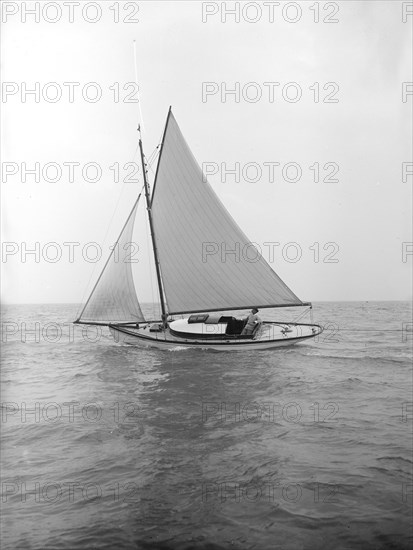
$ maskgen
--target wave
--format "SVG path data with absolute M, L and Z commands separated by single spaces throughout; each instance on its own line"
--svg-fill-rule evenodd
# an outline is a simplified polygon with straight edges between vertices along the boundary
M 314 352 L 312 353 L 306 353 L 298 352 L 302 356 L 309 357 L 307 356 L 316 357 L 322 359 L 337 359 L 347 361 L 357 361 L 362 360 L 384 362 L 394 364 L 409 364 L 410 358 L 406 356 L 405 358 L 396 358 L 384 357 L 376 356 L 368 354 L 348 355 L 338 353 L 336 354 L 326 354 Z
M 380 457 L 376 459 L 380 461 L 382 460 L 393 461 L 400 461 L 405 462 L 409 464 L 413 464 L 413 461 L 407 458 L 406 458 L 399 456 L 383 456 L 385 457 Z

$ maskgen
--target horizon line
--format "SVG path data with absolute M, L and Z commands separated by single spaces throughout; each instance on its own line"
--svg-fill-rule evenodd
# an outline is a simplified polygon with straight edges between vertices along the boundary
M 387 302 L 413 302 L 413 298 L 409 298 L 407 299 L 375 299 L 341 300 L 318 300 L 312 301 L 312 304 L 321 303 L 346 303 Z M 83 304 L 83 302 L 12 302 L 0 301 L 0 306 L 27 305 L 75 305 L 79 306 Z M 160 302 L 149 302 L 141 301 L 140 304 L 161 305 Z M 293 305 L 291 307 L 299 307 Z

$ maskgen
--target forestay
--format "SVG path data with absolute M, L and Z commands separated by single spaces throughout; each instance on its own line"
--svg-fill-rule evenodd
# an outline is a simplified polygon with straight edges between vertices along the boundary
M 120 323 L 141 322 L 145 321 L 136 294 L 132 271 L 132 265 L 130 259 L 130 245 L 132 241 L 133 229 L 140 196 L 139 196 L 131 212 L 99 278 L 77 321 L 79 323 L 115 324 Z
M 303 305 L 301 301 L 276 274 L 244 234 L 225 208 L 204 176 L 182 135 L 171 111 L 168 116 L 152 199 L 152 213 L 159 261 L 161 268 L 162 280 L 169 313 L 179 313 L 231 309 L 240 309 L 254 306 L 269 307 Z

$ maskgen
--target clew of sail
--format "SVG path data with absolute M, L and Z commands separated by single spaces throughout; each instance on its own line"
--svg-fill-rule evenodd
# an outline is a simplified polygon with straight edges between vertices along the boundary
M 168 116 L 152 197 L 151 209 L 164 291 L 169 314 L 249 308 L 253 306 L 262 307 L 298 306 L 305 305 L 288 287 L 272 269 L 247 238 L 225 208 L 204 176 L 185 140 L 170 109 Z M 248 249 L 248 257 L 240 252 Z
M 129 251 L 133 233 L 133 229 L 140 196 L 139 196 L 104 267 L 102 272 L 76 322 L 87 324 L 116 324 L 145 322 L 136 294 Z

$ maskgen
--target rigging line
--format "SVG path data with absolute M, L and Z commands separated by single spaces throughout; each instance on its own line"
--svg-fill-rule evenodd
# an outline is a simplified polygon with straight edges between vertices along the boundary
M 152 157 L 156 154 L 157 148 L 158 150 L 159 145 L 157 145 L 149 156 L 149 160 L 152 160 Z
M 157 159 L 157 158 L 159 155 L 159 151 L 157 151 L 155 155 L 151 158 L 150 162 L 149 163 L 151 167 Z
M 159 153 L 159 149 L 160 145 L 159 143 L 155 148 L 154 150 L 149 157 L 148 162 L 151 166 L 153 164 Z
M 156 157 L 157 156 L 159 155 L 161 145 L 162 145 L 163 132 L 161 132 L 160 136 L 157 143 L 158 143 L 154 150 L 151 154 L 149 158 L 150 165 L 151 163 L 152 165 Z M 152 160 L 152 156 L 155 155 L 155 156 Z
M 157 157 L 157 155 L 154 156 L 152 160 L 150 160 L 152 156 L 152 154 L 147 160 L 145 156 L 145 166 L 146 166 L 148 170 L 150 170 L 153 174 L 155 177 L 155 173 L 152 167 Z
M 113 246 L 110 253 L 98 278 L 90 293 L 90 294 L 79 315 L 75 323 L 76 323 L 80 320 L 90 301 L 104 273 L 115 250 L 115 246 Z M 128 217 L 122 228 L 122 229 L 115 242 L 115 244 L 118 243 L 130 219 L 138 205 L 142 192 L 141 192 L 136 200 L 130 213 Z
M 294 322 L 296 322 L 309 313 L 312 309 L 313 308 L 309 307 L 300 314 L 295 318 Z
M 148 220 L 146 220 L 145 227 L 146 238 L 146 242 L 148 254 L 149 273 L 151 289 L 152 307 L 152 315 L 154 319 L 156 317 L 155 308 L 155 297 L 153 285 L 152 259 L 150 253 L 150 249 L 151 247 L 149 241 L 149 235 Z
M 138 122 L 138 130 L 141 135 L 141 124 L 144 130 L 144 123 L 142 114 L 138 80 L 137 60 L 136 47 L 136 40 L 133 40 L 134 59 L 135 81 L 138 88 L 137 92 L 138 96 L 139 114 L 140 119 Z M 104 244 L 106 241 L 116 213 L 118 209 L 119 204 L 124 192 L 125 187 L 123 185 L 117 201 L 111 218 L 107 227 L 106 233 L 103 240 Z M 90 284 L 92 279 L 95 275 L 97 265 L 94 263 L 94 267 L 90 276 L 87 286 L 84 291 L 82 297 L 81 303 L 77 311 L 77 317 L 79 317 L 79 313 L 80 309 L 83 313 L 84 308 L 81 309 L 84 302 L 87 290 L 90 288 Z M 138 143 L 133 156 L 133 162 L 137 155 L 139 147 Z
M 145 127 L 142 114 L 141 106 L 141 102 L 139 90 L 138 77 L 137 63 L 136 44 L 136 40 L 133 40 L 134 58 L 135 79 L 136 84 L 138 88 L 137 92 L 138 98 L 139 113 L 140 121 L 141 126 L 142 124 L 142 129 L 145 130 Z
M 153 162 L 155 157 L 152 157 L 152 155 L 148 158 L 145 157 L 146 164 L 148 167 L 152 167 L 151 166 Z
M 153 173 L 154 177 L 155 176 L 155 172 L 152 167 L 151 165 L 148 165 L 149 170 Z
M 154 162 L 156 158 L 159 153 L 158 149 L 159 151 L 160 144 L 158 144 L 151 153 L 147 159 L 145 155 L 144 157 L 147 161 L 148 166 L 149 165 L 152 165 Z M 136 151 L 138 150 L 139 146 L 139 144 L 138 143 Z
M 162 318 L 162 323 L 165 328 L 166 326 L 166 321 L 167 317 L 166 308 L 166 304 L 164 296 L 164 292 L 162 286 L 162 280 L 160 270 L 160 266 L 158 256 L 152 217 L 151 209 L 150 192 L 148 183 L 147 178 L 147 173 L 145 163 L 142 141 L 140 139 L 139 144 L 140 148 L 141 162 L 143 170 L 144 183 L 145 187 L 145 195 L 147 208 L 149 227 L 151 235 L 152 244 L 157 280 L 160 300 L 161 304 Z
M 157 158 L 158 155 L 156 154 L 154 155 L 150 158 L 148 162 L 150 167 L 152 167 L 153 164 Z
M 125 186 L 123 185 L 121 189 L 121 191 L 118 197 L 115 207 L 108 225 L 107 228 L 103 241 L 104 242 L 106 241 L 108 234 L 114 218 L 116 214 L 119 204 L 125 190 Z M 135 157 L 138 150 L 139 145 L 135 150 L 135 152 L 133 156 L 133 162 L 135 159 Z M 143 186 L 139 195 L 141 194 L 144 187 Z
M 163 132 L 162 132 L 158 140 L 158 144 L 155 148 L 154 150 L 149 157 L 147 164 L 148 167 L 154 175 L 155 176 L 156 176 L 156 172 L 152 169 L 152 166 L 159 156 L 161 147 L 162 146 Z
M 93 277 L 94 278 L 97 268 L 97 263 L 94 263 L 94 265 L 88 281 L 82 295 L 81 301 L 77 309 L 76 319 L 79 319 L 84 310 L 86 306 L 85 297 L 88 292 L 88 302 L 94 289 L 90 293 L 89 290 Z M 110 221 L 107 227 L 106 233 L 103 240 L 103 244 L 106 243 L 109 231 L 118 208 L 124 189 L 124 185 L 120 194 L 116 204 Z M 144 186 L 143 186 L 138 196 L 138 201 L 143 191 Z M 114 251 L 114 245 L 109 255 L 108 260 Z M 120 234 L 114 244 L 119 240 L 121 234 Z

